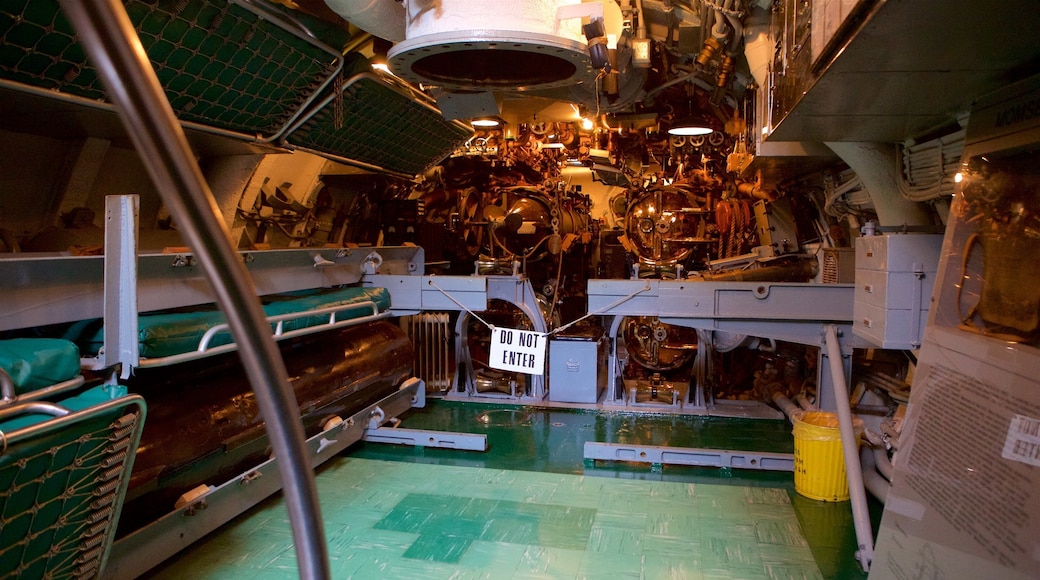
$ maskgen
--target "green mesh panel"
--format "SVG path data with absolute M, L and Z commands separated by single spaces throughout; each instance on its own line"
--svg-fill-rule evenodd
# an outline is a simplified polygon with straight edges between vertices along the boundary
M 51 421 L 37 436 L 6 445 L 0 460 L 0 578 L 53 578 L 98 577 L 114 536 L 115 522 L 124 498 L 128 470 L 138 443 L 143 416 L 143 402 L 138 396 L 112 402 L 105 387 L 98 387 L 61 404 L 70 410 L 95 409 L 80 417 L 55 419 L 46 415 L 35 414 L 0 423 L 0 428 L 10 440 L 21 427 Z M 115 403 L 104 408 L 96 406 L 106 402 Z
M 129 0 L 124 4 L 178 119 L 247 134 L 275 136 L 309 98 L 335 71 L 336 54 L 304 41 L 238 6 L 219 0 Z M 0 4 L 0 78 L 90 99 L 106 100 L 102 84 L 55 0 L 3 0 Z
M 472 134 L 471 130 L 456 122 L 446 121 L 438 111 L 417 102 L 413 96 L 393 87 L 370 75 L 365 74 L 352 77 L 345 84 L 342 99 L 326 99 L 321 109 L 286 138 L 290 144 L 359 161 L 388 170 L 410 175 L 416 175 L 445 157 L 465 142 Z

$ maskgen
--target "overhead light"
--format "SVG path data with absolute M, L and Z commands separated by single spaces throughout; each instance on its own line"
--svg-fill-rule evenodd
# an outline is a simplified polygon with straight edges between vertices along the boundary
M 581 128 L 586 131 L 589 131 L 593 129 L 594 125 L 593 121 L 586 117 L 581 118 Z
M 669 135 L 682 136 L 697 136 L 710 134 L 715 131 L 709 119 L 703 116 L 694 116 L 676 120 L 668 130 Z
M 495 118 L 489 117 L 473 119 L 469 122 L 475 127 L 496 127 L 500 125 L 501 121 Z
M 370 59 L 370 64 L 373 69 L 389 74 L 393 74 L 388 67 L 387 56 L 387 51 L 391 46 L 391 42 L 373 36 L 371 48 L 374 55 Z

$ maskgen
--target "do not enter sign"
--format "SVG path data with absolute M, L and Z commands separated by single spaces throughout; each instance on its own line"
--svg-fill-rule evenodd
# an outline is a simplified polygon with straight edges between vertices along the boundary
M 512 371 L 535 375 L 543 375 L 547 342 L 545 334 L 537 332 L 524 330 L 492 327 L 489 366 L 499 370 Z

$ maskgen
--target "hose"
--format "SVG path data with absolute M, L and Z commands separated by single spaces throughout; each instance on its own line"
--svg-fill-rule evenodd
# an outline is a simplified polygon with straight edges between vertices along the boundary
M 890 482 L 883 477 L 876 468 L 874 451 L 868 446 L 863 446 L 860 452 L 860 458 L 862 466 L 864 486 L 870 493 L 882 503 L 886 502 L 888 493 L 891 488 Z

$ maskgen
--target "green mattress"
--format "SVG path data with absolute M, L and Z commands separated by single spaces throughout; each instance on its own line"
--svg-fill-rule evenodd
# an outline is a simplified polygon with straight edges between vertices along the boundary
M 0 340 L 0 366 L 11 378 L 14 384 L 16 395 L 60 383 L 77 377 L 80 372 L 80 360 L 79 349 L 76 344 L 69 340 L 46 338 L 20 338 L 16 339 Z

